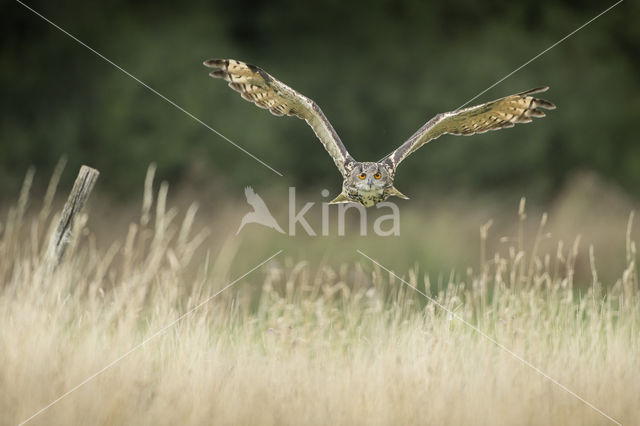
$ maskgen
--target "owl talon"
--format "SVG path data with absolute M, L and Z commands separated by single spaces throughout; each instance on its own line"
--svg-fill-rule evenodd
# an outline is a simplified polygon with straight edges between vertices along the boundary
M 395 196 L 402 199 L 408 200 L 409 198 L 398 190 L 393 186 L 391 190 L 390 196 Z
M 330 200 L 329 204 L 336 204 L 350 202 L 351 200 L 342 192 L 335 198 L 331 201 Z

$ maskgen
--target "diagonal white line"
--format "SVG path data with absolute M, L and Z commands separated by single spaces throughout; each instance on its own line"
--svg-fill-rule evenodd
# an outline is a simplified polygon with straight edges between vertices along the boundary
M 578 399 L 591 408 L 617 425 L 623 425 L 564 385 L 560 383 L 534 365 L 494 339 L 485 333 L 476 326 L 470 323 L 454 312 L 448 309 L 437 301 L 409 283 L 381 264 L 360 250 L 355 250 L 361 255 L 368 259 L 375 264 L 392 275 L 406 285 L 414 290 L 445 311 L 449 314 L 462 322 L 506 352 L 514 357 L 565 391 Z
M 97 51 L 41 14 L 20 0 L 15 0 L 21 5 L 35 14 L 75 41 L 89 50 L 149 90 L 185 114 L 211 131 L 228 142 L 241 151 L 252 158 L 278 175 L 282 177 L 282 173 L 270 166 L 260 159 L 200 119 L 173 101 L 156 90 Z
M 511 72 L 463 104 L 455 110 L 458 110 L 464 107 L 477 98 L 482 95 L 508 78 L 520 70 L 564 41 L 603 15 L 616 6 L 625 0 L 618 0 L 618 1 L 588 21 L 565 36 L 561 39 L 550 46 Z
M 214 298 L 259 268 L 284 251 L 280 250 L 257 265 L 241 276 L 234 280 L 217 292 L 206 299 L 202 302 L 173 321 L 155 332 L 140 343 L 129 350 L 72 388 L 70 389 L 25 420 L 21 422 L 18 426 L 22 426 L 54 405 L 92 380 L 122 360 L 154 338 L 160 335 L 180 321 L 184 318 L 193 313 Z

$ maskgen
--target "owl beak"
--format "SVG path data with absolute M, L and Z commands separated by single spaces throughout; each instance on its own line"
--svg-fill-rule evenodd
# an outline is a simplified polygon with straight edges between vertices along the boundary
M 367 182 L 370 188 L 373 184 L 373 181 L 370 177 L 369 179 L 368 177 Z

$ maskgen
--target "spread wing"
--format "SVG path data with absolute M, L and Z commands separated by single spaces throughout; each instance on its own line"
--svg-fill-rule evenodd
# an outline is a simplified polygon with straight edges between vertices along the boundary
M 285 84 L 279 81 L 258 67 L 239 61 L 231 59 L 212 59 L 204 62 L 205 67 L 214 68 L 210 75 L 216 78 L 221 78 L 229 82 L 229 86 L 240 93 L 244 99 L 252 102 L 262 108 L 269 109 L 271 113 L 277 116 L 288 115 L 303 119 L 309 124 L 332 158 L 344 177 L 346 164 L 353 161 L 333 127 L 315 102 L 299 93 Z
M 555 109 L 555 105 L 548 101 L 530 96 L 534 94 L 546 91 L 549 87 L 540 87 L 483 104 L 436 115 L 423 126 L 398 148 L 387 157 L 396 166 L 407 157 L 426 143 L 444 134 L 463 135 L 471 135 L 499 129 L 513 127 L 515 123 L 527 123 L 531 121 L 531 117 L 544 117 L 545 113 L 538 108 Z
M 249 186 L 245 188 L 245 196 L 248 204 L 254 208 L 254 210 L 263 210 L 267 209 L 265 204 L 261 197 L 256 194 L 252 187 Z

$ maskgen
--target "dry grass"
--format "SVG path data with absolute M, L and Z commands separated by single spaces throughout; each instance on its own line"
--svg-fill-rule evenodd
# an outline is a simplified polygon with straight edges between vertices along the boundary
M 487 425 L 608 424 L 606 418 L 543 377 L 364 258 L 356 262 L 331 267 L 297 260 L 294 253 L 285 252 L 158 336 L 32 420 L 29 424 L 260 424 L 474 424 Z M 65 262 L 50 276 L 41 262 L 50 222 L 50 195 L 38 215 L 25 220 L 28 185 L 0 229 L 0 424 L 19 423 L 214 294 L 230 281 L 238 250 L 231 242 L 212 258 L 195 254 L 203 235 L 191 232 L 195 209 L 189 210 L 180 221 L 175 210 L 166 210 L 166 187 L 162 186 L 156 201 L 148 188 L 142 219 L 128 228 L 120 242 L 107 249 L 98 248 L 94 235 L 80 224 Z M 636 424 L 640 391 L 640 303 L 635 246 L 628 231 L 624 267 L 614 285 L 606 286 L 599 282 L 595 265 L 582 293 L 574 281 L 577 247 L 559 247 L 548 255 L 539 249 L 543 230 L 528 248 L 521 240 L 514 240 L 506 254 L 484 255 L 482 267 L 434 285 L 413 270 L 405 274 L 408 281 L 623 424 Z M 250 261 L 254 265 L 273 254 L 274 249 Z

